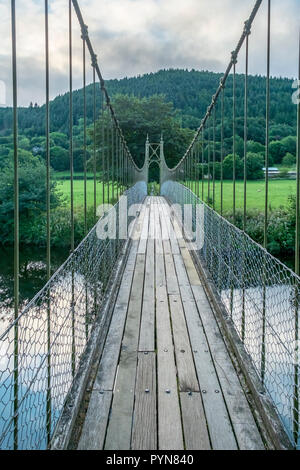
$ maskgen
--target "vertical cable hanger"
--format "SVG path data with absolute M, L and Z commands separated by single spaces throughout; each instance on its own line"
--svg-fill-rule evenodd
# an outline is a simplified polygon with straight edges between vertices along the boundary
M 221 82 L 221 112 L 221 156 L 220 181 L 220 213 L 222 217 L 223 215 L 223 171 L 224 151 L 224 103 L 225 87 L 222 81 Z
M 270 51 L 271 43 L 270 39 L 271 33 L 271 0 L 268 0 L 267 27 L 267 66 L 266 89 L 266 130 L 265 153 L 265 202 L 264 225 L 264 242 L 263 246 L 267 251 L 268 239 L 268 199 L 269 177 L 269 137 L 270 115 Z M 263 265 L 263 293 L 262 334 L 261 357 L 261 379 L 264 384 L 265 378 L 266 347 L 265 343 L 266 329 L 266 298 L 267 294 L 266 289 L 266 257 L 265 255 Z
M 237 55 L 235 51 L 232 52 L 233 75 L 233 131 L 233 223 L 235 226 L 236 220 L 236 73 Z
M 211 122 L 210 115 L 209 116 L 208 127 L 207 132 L 208 130 L 208 166 L 207 164 L 208 170 L 208 188 L 207 192 L 208 196 L 208 205 L 210 205 L 210 184 L 211 180 L 210 167 L 210 156 L 211 158 L 210 149 L 210 136 L 211 138 L 210 130 L 210 126 Z
M 297 149 L 296 154 L 297 168 L 296 173 L 297 171 L 297 178 L 296 201 L 296 230 L 295 239 L 296 243 L 295 250 L 295 272 L 299 277 L 300 273 L 300 258 L 299 260 L 300 252 L 300 193 L 300 101 L 298 96 L 297 111 Z M 300 85 L 300 33 L 299 35 L 299 46 L 298 69 L 298 88 Z
M 12 41 L 12 72 L 13 94 L 13 144 L 14 166 L 14 319 L 15 323 L 14 330 L 14 449 L 18 449 L 18 381 L 19 377 L 18 350 L 18 327 L 19 297 L 19 169 L 18 146 L 18 118 L 17 109 L 18 105 L 17 98 L 17 69 L 16 46 L 16 15 L 15 0 L 11 0 L 11 19 Z
M 50 205 L 51 201 L 50 196 L 50 145 L 50 128 L 49 95 L 49 21 L 48 0 L 45 0 L 45 86 L 46 95 L 45 114 L 45 123 L 46 145 L 46 235 L 47 239 L 46 260 L 47 280 L 49 280 L 51 276 L 51 257 L 50 212 L 51 208 Z M 51 346 L 51 326 L 50 303 L 50 296 L 48 292 L 47 307 L 47 349 L 48 353 L 47 358 L 47 382 L 46 405 L 46 411 L 47 415 L 46 419 L 47 437 L 47 444 L 49 445 L 51 437 L 51 391 L 51 358 L 50 354 Z
M 73 1 L 69 0 L 69 142 L 70 164 L 70 187 L 71 223 L 71 252 L 73 252 L 75 243 L 74 242 L 74 180 L 73 182 L 74 175 L 73 152 L 73 79 L 72 70 L 73 66 L 72 61 L 73 61 L 72 56 L 72 2 Z
M 216 155 L 216 103 L 214 103 L 213 114 L 213 200 L 212 207 L 213 205 L 213 210 L 215 210 L 215 175 Z
M 86 47 L 87 27 L 85 24 L 83 29 L 82 27 L 82 43 L 83 73 L 83 122 L 84 129 L 83 132 L 83 155 L 84 177 L 84 232 L 86 235 L 88 230 L 87 225 L 87 118 L 86 113 L 87 115 L 86 96 Z
M 96 144 L 96 73 L 95 69 L 96 63 L 96 57 L 92 56 L 93 78 L 93 136 L 94 134 L 93 143 L 93 158 L 94 188 L 94 224 L 96 223 L 96 219 L 97 197 L 97 165 Z
M 295 320 L 294 324 L 295 334 L 295 344 L 294 365 L 294 391 L 293 430 L 294 440 L 297 446 L 299 439 L 299 353 L 298 349 L 299 339 L 299 282 L 296 280 L 295 291 Z M 297 175 L 296 204 L 296 219 L 295 242 L 295 272 L 299 277 L 299 257 L 300 213 L 300 101 L 298 96 L 297 111 L 297 142 L 296 157 L 297 167 L 296 171 Z M 298 47 L 299 45 L 298 66 L 298 87 L 300 84 L 300 33 L 299 35 L 299 40 Z
M 245 22 L 245 29 L 247 34 L 246 39 L 245 52 L 246 56 L 245 61 L 245 83 L 244 106 L 244 200 L 243 221 L 243 230 L 245 233 L 246 227 L 247 205 L 247 151 L 248 129 L 248 84 L 249 62 L 249 35 L 251 34 L 248 22 Z
M 268 233 L 267 235 L 268 227 L 268 200 L 269 192 L 268 194 L 269 186 L 269 138 L 270 116 L 270 48 L 271 20 L 271 0 L 268 0 L 268 13 L 267 40 L 267 66 L 266 89 L 266 126 L 265 149 L 265 169 L 266 167 L 265 176 L 265 209 L 264 232 L 264 248 L 267 249 L 268 239 Z
M 203 203 L 204 201 L 204 144 L 205 146 L 204 135 L 205 128 L 203 125 L 202 130 L 202 182 L 201 195 L 201 199 Z

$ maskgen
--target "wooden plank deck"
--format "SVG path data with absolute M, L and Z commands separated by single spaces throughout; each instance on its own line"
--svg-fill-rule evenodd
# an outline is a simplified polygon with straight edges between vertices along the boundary
M 140 450 L 223 449 L 265 449 L 249 404 L 222 337 L 216 320 L 177 222 L 171 221 L 167 202 L 162 197 L 147 197 L 135 228 L 136 236 L 131 247 L 123 278 L 119 290 L 110 327 L 94 384 L 79 443 L 78 449 Z

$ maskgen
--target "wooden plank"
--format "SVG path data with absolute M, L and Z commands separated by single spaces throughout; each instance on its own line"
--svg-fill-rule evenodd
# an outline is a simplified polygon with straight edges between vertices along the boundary
M 130 229 L 129 228 L 129 233 L 133 240 L 138 241 L 136 240 L 140 240 L 141 232 L 142 232 L 143 224 L 146 208 L 145 204 L 141 204 L 140 207 L 140 213 L 132 227 L 132 233 L 130 233 Z
M 164 216 L 166 220 L 169 220 L 168 226 L 170 245 L 171 243 L 171 252 L 174 254 L 180 254 L 180 249 L 178 244 L 177 237 L 175 231 L 173 227 L 171 216 L 171 209 L 169 205 L 165 202 L 162 206 Z
M 138 353 L 138 362 L 136 383 L 135 392 L 135 401 L 133 419 L 133 423 L 132 442 L 131 446 L 133 450 L 153 450 L 157 449 L 157 414 L 156 391 L 156 362 L 155 353 Z
M 132 419 L 134 399 L 134 392 L 136 375 L 137 359 L 137 351 L 138 345 L 144 280 L 145 260 L 145 255 L 139 253 L 137 256 L 129 303 L 124 335 L 122 343 L 121 353 L 114 393 L 110 419 L 108 425 L 107 436 L 105 444 L 105 449 L 120 449 L 125 450 L 130 448 Z
M 183 259 L 181 255 L 178 255 L 174 254 L 173 257 L 179 286 L 190 286 L 189 278 L 188 278 Z
M 128 308 L 127 318 L 123 340 L 122 345 L 122 350 L 131 351 L 137 351 L 138 347 L 139 335 L 141 313 L 142 305 L 142 301 L 144 282 L 145 259 L 145 255 L 138 254 L 136 259 L 136 263 L 132 285 Z
M 263 443 L 252 413 L 238 377 L 223 339 L 213 312 L 209 304 L 205 293 L 202 287 L 198 286 L 193 286 L 193 291 L 206 336 L 210 346 L 211 353 L 223 392 L 226 403 L 237 439 L 240 450 L 259 450 L 264 449 Z
M 111 413 L 108 425 L 104 449 L 107 450 L 130 450 L 131 438 L 132 419 L 134 400 L 135 385 L 137 361 L 137 351 L 123 351 L 121 355 L 115 387 L 113 401 L 111 409 Z
M 163 248 L 161 230 L 159 213 L 158 204 L 154 204 L 154 214 L 155 234 L 155 249 L 156 253 L 163 255 Z
M 162 240 L 169 240 L 169 233 L 168 226 L 169 222 L 165 217 L 162 206 L 162 205 L 161 201 L 158 206 L 159 215 L 160 219 L 161 228 Z
M 191 285 L 201 285 L 201 281 L 200 280 L 196 269 L 193 261 L 189 252 L 188 248 L 185 246 L 186 247 L 181 247 L 181 253 L 186 269 L 190 282 Z
M 169 295 L 172 294 L 179 294 L 179 288 L 175 269 L 173 260 L 173 256 L 174 255 L 165 253 L 164 257 L 165 259 L 166 278 L 167 284 L 167 290 Z
M 237 449 L 237 445 L 227 410 L 219 381 L 216 372 L 199 316 L 195 302 L 191 301 L 184 301 L 183 304 L 191 343 L 194 354 L 194 359 L 207 421 L 212 447 L 216 450 L 233 450 Z
M 181 392 L 180 396 L 182 415 L 185 443 L 185 448 L 188 450 L 210 450 L 211 448 L 205 415 L 201 398 L 200 393 L 187 393 Z
M 112 397 L 112 392 L 110 391 L 101 392 L 97 390 L 93 390 L 91 396 L 89 404 L 78 446 L 78 450 L 102 450 L 105 438 L 106 430 Z
M 181 391 L 199 391 L 199 386 L 196 374 L 195 369 L 186 323 L 182 305 L 180 295 L 170 295 L 169 300 L 172 322 L 172 327 L 175 349 L 176 361 L 178 373 L 179 389 Z
M 139 351 L 155 351 L 155 279 L 154 252 L 155 254 L 154 245 L 154 240 L 148 240 L 147 252 L 146 259 L 145 276 L 143 300 L 139 345 Z
M 149 228 L 148 239 L 153 240 L 155 240 L 155 223 L 154 206 L 152 201 L 150 205 L 149 222 Z
M 156 287 L 156 319 L 157 331 L 157 369 L 158 391 L 158 439 L 159 449 L 164 450 L 168 450 L 183 449 L 183 439 L 177 386 L 176 371 L 171 330 L 167 293 L 165 284 Z
M 146 252 L 148 236 L 149 220 L 149 207 L 145 205 L 144 206 L 145 208 L 143 223 L 140 236 L 140 241 L 138 250 L 138 254 L 145 254 Z
M 155 235 L 155 282 L 156 288 L 160 286 L 165 286 L 166 284 L 165 268 L 164 261 L 163 246 L 162 244 L 161 233 L 159 215 L 157 207 L 157 204 L 154 205 Z

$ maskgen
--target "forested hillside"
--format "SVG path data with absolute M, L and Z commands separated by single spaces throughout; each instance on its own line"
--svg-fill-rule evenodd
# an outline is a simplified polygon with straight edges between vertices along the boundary
M 171 101 L 178 113 L 182 127 L 197 128 L 218 85 L 222 74 L 205 71 L 171 69 L 132 78 L 124 78 L 120 80 L 109 80 L 106 84 L 109 92 L 112 97 L 116 94 L 132 94 L 140 98 L 160 94 L 165 95 L 166 101 Z M 277 78 L 272 78 L 271 83 L 271 138 L 279 139 L 289 135 L 295 134 L 296 120 L 296 108 L 291 101 L 292 91 L 292 80 Z M 249 138 L 264 143 L 265 92 L 265 78 L 260 76 L 249 76 Z M 44 134 L 44 119 L 45 111 L 44 106 L 39 107 L 29 104 L 28 108 L 19 108 L 19 127 L 22 133 L 30 137 Z M 68 134 L 68 113 L 69 93 L 55 97 L 51 104 L 51 132 L 57 131 Z M 243 117 L 244 87 L 244 75 L 237 75 L 236 97 L 237 101 L 237 117 Z M 78 124 L 78 119 L 82 117 L 83 101 L 82 90 L 76 90 L 73 95 L 74 125 Z M 10 133 L 11 125 L 11 111 L 0 107 L 0 134 Z M 230 121 L 232 110 L 232 79 L 230 76 L 226 88 L 225 111 L 226 118 Z M 87 86 L 87 111 L 88 119 L 91 120 L 93 115 L 93 101 L 92 86 Z M 100 90 L 97 99 L 97 107 L 100 108 Z

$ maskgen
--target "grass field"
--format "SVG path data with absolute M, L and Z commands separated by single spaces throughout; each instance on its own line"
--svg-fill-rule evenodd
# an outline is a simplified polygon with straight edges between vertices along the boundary
M 74 207 L 84 207 L 84 180 L 76 180 L 73 182 L 74 194 Z M 62 180 L 57 183 L 58 190 L 62 193 L 68 203 L 70 200 L 70 180 Z M 93 207 L 94 203 L 94 182 L 91 180 L 87 180 L 87 207 Z M 96 198 L 97 206 L 103 203 L 103 189 L 102 182 L 97 182 L 96 189 Z M 110 184 L 109 192 L 110 202 L 112 202 L 112 185 Z M 107 202 L 107 198 L 108 190 L 107 185 L 105 185 L 105 202 Z M 115 185 L 114 193 L 114 197 L 116 200 L 117 190 Z
M 269 206 L 272 210 L 282 206 L 285 207 L 288 205 L 288 196 L 296 194 L 296 180 L 269 180 Z M 265 198 L 265 184 L 263 180 L 257 181 L 247 181 L 247 208 L 252 209 L 254 208 L 264 210 Z M 232 181 L 224 181 L 223 186 L 223 207 L 225 211 L 231 209 L 233 204 L 233 185 Z M 243 208 L 244 194 L 244 186 L 242 181 L 236 181 L 236 208 Z M 220 181 L 216 181 L 215 186 L 215 196 L 216 210 L 220 210 L 220 190 L 221 186 Z M 206 180 L 204 184 L 204 201 L 206 202 L 208 198 L 208 184 Z M 213 186 L 211 181 L 210 186 L 210 197 L 212 200 L 213 190 Z M 202 192 L 202 186 L 200 181 L 199 193 L 201 198 Z M 195 182 L 193 188 L 196 193 L 196 183 Z
M 296 180 L 269 180 L 269 207 L 275 209 L 281 206 L 287 206 L 289 195 L 296 194 Z M 254 208 L 264 210 L 264 204 L 265 188 L 264 181 L 260 181 L 251 181 L 247 182 L 247 206 L 249 209 Z M 233 185 L 231 181 L 224 181 L 223 192 L 223 206 L 225 211 L 232 209 L 233 193 Z M 75 207 L 84 206 L 84 182 L 80 180 L 74 180 L 74 203 Z M 236 181 L 236 208 L 243 208 L 243 181 Z M 87 180 L 87 203 L 88 207 L 93 206 L 94 200 L 94 184 L 92 180 Z M 58 187 L 69 202 L 70 199 L 70 181 L 66 180 L 58 181 Z M 215 197 L 216 205 L 216 210 L 220 210 L 220 182 L 216 181 Z M 97 205 L 102 203 L 102 183 L 97 181 Z M 206 180 L 204 184 L 204 200 L 207 201 L 208 193 L 208 184 Z M 212 181 L 210 187 L 210 196 L 212 199 Z M 199 184 L 199 193 L 201 198 L 201 181 Z M 112 196 L 112 187 L 110 184 L 110 199 Z M 195 181 L 192 188 L 197 192 Z M 105 198 L 107 194 L 107 186 L 105 192 Z M 115 198 L 116 196 L 116 188 L 115 190 Z

